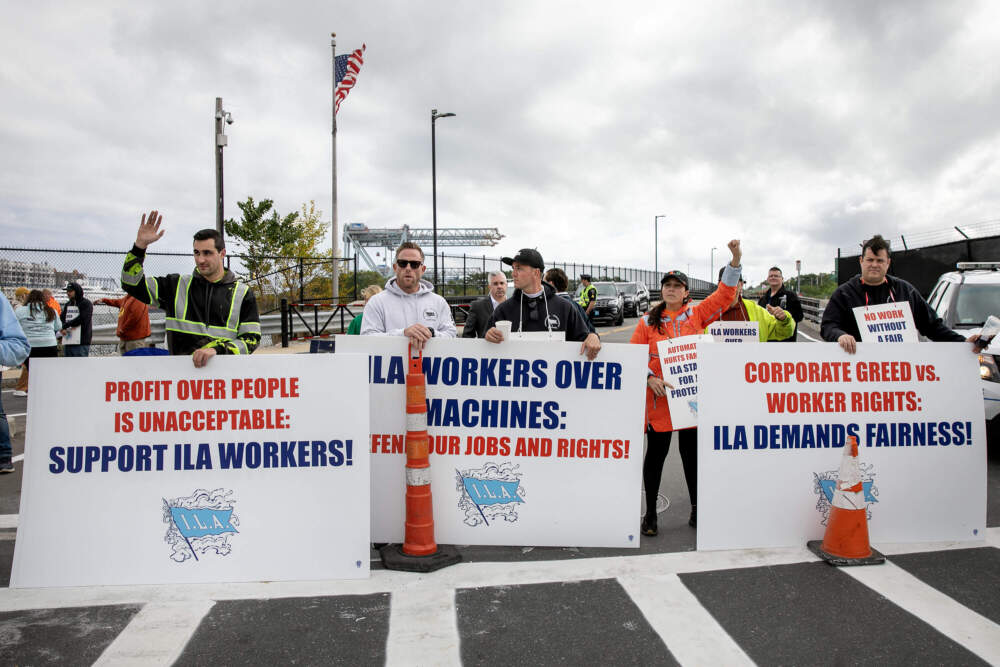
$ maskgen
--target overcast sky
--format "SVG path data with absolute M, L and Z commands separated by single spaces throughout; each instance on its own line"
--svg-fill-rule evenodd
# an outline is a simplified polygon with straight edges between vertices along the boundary
M 807 272 L 832 270 L 835 252 L 877 232 L 888 237 L 1000 219 L 1000 3 L 992 2 L 562 2 L 101 2 L 5 2 L 0 30 L 0 153 L 0 241 L 3 245 L 127 249 L 142 211 L 155 207 L 164 213 L 169 232 L 158 248 L 187 251 L 193 229 L 214 225 L 213 113 L 217 95 L 235 118 L 225 156 L 225 214 L 235 217 L 237 200 L 271 198 L 283 214 L 313 199 L 328 219 L 331 205 L 331 32 L 336 32 L 338 54 L 367 44 L 364 67 L 338 115 L 339 220 L 377 227 L 431 226 L 430 108 L 457 113 L 437 123 L 438 226 L 496 226 L 505 237 L 498 248 L 467 250 L 494 256 L 536 246 L 546 259 L 653 268 L 653 216 L 666 214 L 660 224 L 659 265 L 707 278 L 712 246 L 719 267 L 729 238 L 743 238 L 745 273 L 756 283 L 773 262 L 793 273 L 796 258 Z

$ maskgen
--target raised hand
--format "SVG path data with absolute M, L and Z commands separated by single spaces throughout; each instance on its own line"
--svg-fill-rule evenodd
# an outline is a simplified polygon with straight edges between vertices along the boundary
M 740 240 L 736 239 L 732 239 L 727 245 L 732 255 L 731 267 L 739 267 L 742 254 Z
M 161 238 L 166 231 L 160 229 L 163 217 L 158 215 L 158 211 L 152 209 L 147 218 L 147 214 L 142 216 L 135 243 L 138 248 L 144 249 Z

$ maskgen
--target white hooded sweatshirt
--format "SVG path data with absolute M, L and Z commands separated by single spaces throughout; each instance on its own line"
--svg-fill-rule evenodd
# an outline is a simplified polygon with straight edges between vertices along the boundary
M 417 323 L 422 324 L 432 330 L 436 337 L 453 338 L 457 336 L 450 308 L 444 298 L 433 292 L 433 284 L 420 279 L 417 292 L 410 294 L 398 287 L 396 278 L 392 277 L 386 283 L 385 290 L 370 298 L 363 311 L 361 335 L 381 335 L 402 336 L 405 328 Z

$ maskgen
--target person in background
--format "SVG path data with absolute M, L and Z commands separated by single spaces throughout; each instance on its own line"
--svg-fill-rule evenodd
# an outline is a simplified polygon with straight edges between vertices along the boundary
M 21 373 L 18 377 L 14 391 L 14 396 L 25 396 L 28 389 L 28 362 L 26 360 L 21 369 Z M 27 287 L 21 286 L 15 290 L 14 299 L 12 303 L 15 313 L 19 308 L 25 304 L 30 291 Z
M 597 291 L 596 287 L 591 284 L 591 276 L 588 274 L 580 274 L 581 290 L 577 302 L 584 310 L 589 320 L 591 313 L 594 309 L 596 305 Z
M 803 319 L 803 312 L 799 298 L 796 293 L 785 288 L 782 271 L 779 267 L 773 266 L 768 270 L 767 282 L 769 289 L 758 300 L 757 304 L 762 307 L 776 307 L 789 311 L 795 323 L 794 329 L 797 329 L 798 325 Z M 794 330 L 788 338 L 771 340 L 771 342 L 796 342 L 796 334 Z
M 583 319 L 590 333 L 597 334 L 596 330 L 583 309 L 572 297 L 568 292 L 568 287 L 569 283 L 567 274 L 560 268 L 552 268 L 545 272 L 543 280 L 549 283 L 556 289 L 557 295 L 569 300 L 578 310 L 580 315 Z
M 687 275 L 677 270 L 670 271 L 661 278 L 661 302 L 639 321 L 630 339 L 630 343 L 647 345 L 649 352 L 645 417 L 646 423 L 647 445 L 643 466 L 643 478 L 647 509 L 641 525 L 641 533 L 646 536 L 657 535 L 656 503 L 663 469 L 674 430 L 667 399 L 667 391 L 674 388 L 664 381 L 657 343 L 663 340 L 702 333 L 709 324 L 719 319 L 735 297 L 741 269 L 741 252 L 740 241 L 734 239 L 727 244 L 733 257 L 728 266 L 724 267 L 722 279 L 713 293 L 696 305 L 691 306 Z M 697 428 L 689 428 L 679 431 L 679 448 L 691 505 L 689 525 L 696 527 L 697 488 Z
M 360 335 L 363 321 L 363 312 L 354 317 L 348 327 L 347 331 L 347 335 Z M 364 304 L 367 305 L 368 301 L 375 295 L 382 291 L 381 287 L 377 285 L 370 285 L 362 289 L 361 294 L 364 300 Z
M 27 396 L 27 391 L 30 359 L 57 357 L 58 351 L 56 333 L 61 330 L 62 324 L 59 317 L 51 307 L 46 303 L 43 294 L 40 290 L 31 290 L 24 304 L 15 309 L 15 315 L 30 345 L 30 354 L 23 364 L 22 376 L 24 380 L 24 390 L 15 390 L 12 395 L 19 396 Z
M 26 360 L 30 352 L 30 346 L 26 337 L 18 322 L 11 305 L 6 298 L 0 298 L 0 366 L 14 367 L 19 365 Z M 10 438 L 9 425 L 2 403 L 2 394 L 0 394 L 0 474 L 8 474 L 14 472 L 12 457 L 12 447 Z
M 47 304 L 55 311 L 57 315 L 61 317 L 61 307 L 54 297 L 54 296 L 51 290 L 45 287 L 42 291 L 43 296 L 45 299 Z
M 120 341 L 118 347 L 119 354 L 123 355 L 127 352 L 145 346 L 148 338 L 151 334 L 148 306 L 131 295 L 127 294 L 120 299 L 104 298 L 98 299 L 96 302 L 119 308 L 119 313 L 116 334 Z
M 750 321 L 757 322 L 759 326 L 759 341 L 764 342 L 775 342 L 795 339 L 796 323 L 790 311 L 775 306 L 769 305 L 762 307 L 748 299 L 742 299 L 743 280 L 741 275 L 737 285 L 737 290 L 732 302 L 719 319 L 723 321 Z M 719 281 L 721 282 L 725 267 L 719 270 Z
M 494 310 L 506 300 L 507 280 L 506 274 L 502 271 L 491 271 L 489 275 L 489 291 L 488 295 L 475 301 L 471 305 L 462 333 L 462 338 L 483 338 L 487 330 L 487 325 Z
M 88 357 L 92 336 L 92 321 L 93 309 L 92 304 L 84 295 L 83 290 L 79 283 L 71 282 L 66 285 L 66 293 L 69 299 L 65 306 L 65 315 L 61 335 L 65 336 L 69 333 L 70 329 L 79 327 L 80 335 L 79 343 L 67 345 L 64 340 L 64 357 Z

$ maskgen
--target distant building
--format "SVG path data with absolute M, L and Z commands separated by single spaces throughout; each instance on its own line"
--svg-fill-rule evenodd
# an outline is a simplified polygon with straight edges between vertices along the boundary
M 6 286 L 26 286 L 30 288 L 52 288 L 57 286 L 56 272 L 54 268 L 46 262 L 42 263 L 20 261 L 0 258 L 0 285 Z

